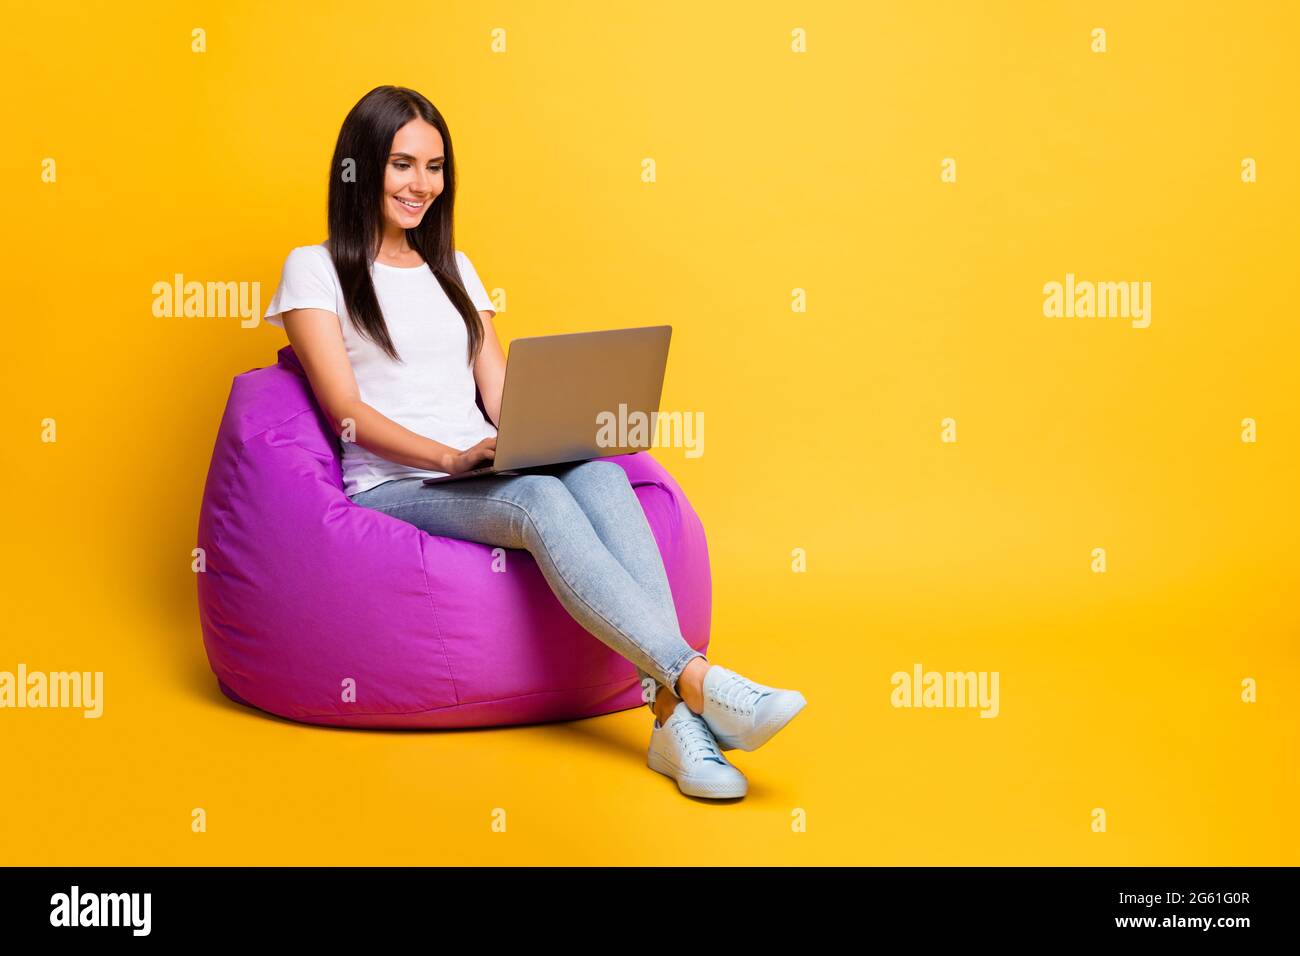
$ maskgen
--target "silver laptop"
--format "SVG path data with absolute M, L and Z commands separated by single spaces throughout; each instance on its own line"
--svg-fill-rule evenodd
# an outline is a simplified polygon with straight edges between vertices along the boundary
M 518 474 L 523 469 L 618 455 L 645 449 L 653 442 L 671 334 L 669 325 L 517 338 L 510 342 L 494 461 L 466 472 L 424 479 L 424 485 L 496 474 Z M 640 433 L 633 431 L 638 418 L 647 425 Z

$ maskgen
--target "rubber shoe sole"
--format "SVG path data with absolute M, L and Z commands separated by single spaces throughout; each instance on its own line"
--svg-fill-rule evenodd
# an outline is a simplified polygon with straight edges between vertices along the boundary
M 657 752 L 652 750 L 648 753 L 647 764 L 649 768 L 673 779 L 682 793 L 696 797 L 718 799 L 744 797 L 748 789 L 748 780 L 742 777 L 733 782 L 720 781 L 711 783 L 697 780 L 686 774 Z

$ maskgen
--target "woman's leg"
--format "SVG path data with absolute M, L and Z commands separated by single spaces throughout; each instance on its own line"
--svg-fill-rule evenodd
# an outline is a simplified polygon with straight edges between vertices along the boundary
M 663 625 L 683 639 L 669 581 L 660 551 L 644 512 L 624 470 L 617 463 L 598 459 L 550 466 L 541 470 L 560 479 L 583 510 L 600 540 L 650 598 L 659 612 Z M 638 668 L 647 705 L 653 710 L 658 691 L 662 689 L 653 676 Z
M 687 644 L 673 620 L 670 626 L 658 601 L 649 595 L 603 542 L 568 487 L 553 474 L 527 473 L 513 476 L 487 476 L 426 486 L 420 477 L 393 480 L 352 497 L 352 502 L 394 516 L 433 534 L 530 551 L 561 604 L 587 630 L 633 663 L 639 674 L 672 689 L 688 663 L 701 654 Z

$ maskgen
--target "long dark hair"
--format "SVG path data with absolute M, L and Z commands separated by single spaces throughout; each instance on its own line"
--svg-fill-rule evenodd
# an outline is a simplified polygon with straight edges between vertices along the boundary
M 463 319 L 468 333 L 467 364 L 472 364 L 484 338 L 483 323 L 456 269 L 453 220 L 456 179 L 452 140 L 443 117 L 427 98 L 412 89 L 387 85 L 370 90 L 349 112 L 340 129 L 331 166 L 328 195 L 328 237 L 327 247 L 340 280 L 349 317 L 359 334 L 377 344 L 393 361 L 402 362 L 393 345 L 371 279 L 370 266 L 377 253 L 383 226 L 382 208 L 386 170 L 396 132 L 417 116 L 439 130 L 445 147 L 444 188 L 416 227 L 405 231 L 409 245 L 420 254 Z

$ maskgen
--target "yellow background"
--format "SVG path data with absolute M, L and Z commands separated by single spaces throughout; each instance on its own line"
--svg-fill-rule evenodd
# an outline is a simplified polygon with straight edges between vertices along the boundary
M 657 3 L 207 4 L 34 3 L 8 6 L 0 46 L 5 95 L 3 469 L 6 487 L 0 670 L 104 670 L 106 712 L 0 710 L 0 864 L 732 864 L 1298 864 L 1297 448 L 1297 15 L 1280 3 Z M 420 89 L 447 117 L 459 165 L 458 243 L 506 306 L 496 320 L 502 338 L 667 322 L 675 327 L 662 409 L 705 413 L 705 455 L 656 449 L 706 524 L 715 586 L 711 658 L 765 683 L 803 690 L 809 708 L 763 750 L 731 754 L 752 788 L 738 804 L 691 800 L 644 764 L 651 721 L 643 709 L 565 724 L 452 732 L 345 731 L 297 725 L 238 707 L 220 695 L 203 653 L 190 563 L 206 466 L 232 376 L 274 362 L 285 333 L 229 318 L 154 318 L 151 285 L 172 279 L 260 282 L 264 310 L 289 248 L 324 240 L 327 167 L 342 117 L 365 92 L 386 82 Z M 1042 285 L 1070 272 L 1082 279 L 1152 282 L 1152 324 L 1044 318 Z M 891 673 L 925 669 L 999 671 L 1002 714 L 891 708 Z M 1258 160 L 1258 183 L 1240 181 L 1242 157 Z M 1090 571 L 1092 548 L 1107 548 L 1108 572 Z M 957 159 L 957 183 L 940 182 L 942 158 Z M 1244 417 L 1258 421 L 1258 443 L 1239 440 Z M 1107 53 L 1090 52 L 1092 28 L 1107 30 Z M 190 832 L 192 808 L 207 810 L 207 833 Z M 792 29 L 807 30 L 807 53 L 790 52 Z M 1258 703 L 1240 701 L 1245 677 L 1258 681 Z M 1108 832 L 1091 832 L 1092 808 L 1106 809 Z M 958 442 L 939 441 L 945 417 L 957 420 Z M 642 158 L 657 160 L 657 182 L 641 182 Z M 57 183 L 40 182 L 44 158 L 57 160 Z M 57 443 L 39 440 L 45 417 L 57 420 Z M 207 52 L 191 52 L 192 28 L 206 30 Z M 807 549 L 807 572 L 792 572 L 792 549 Z M 807 313 L 790 310 L 794 288 L 807 290 Z M 490 830 L 495 807 L 507 810 L 507 833 Z M 492 29 L 506 30 L 507 52 L 491 52 Z

